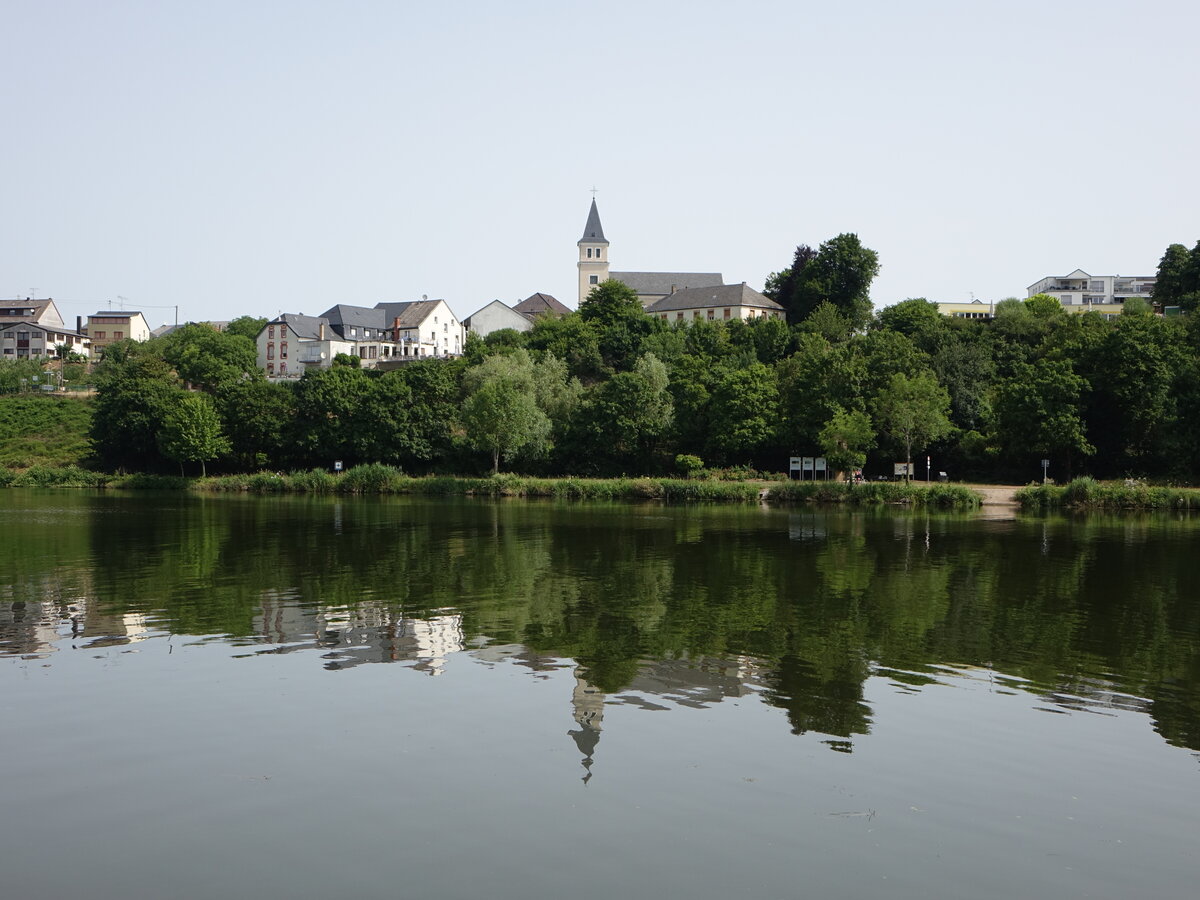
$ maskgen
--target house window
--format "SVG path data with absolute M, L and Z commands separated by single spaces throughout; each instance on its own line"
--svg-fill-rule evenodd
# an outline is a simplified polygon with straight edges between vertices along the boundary
M 275 336 L 275 328 L 273 325 L 268 327 L 268 337 L 272 340 Z
M 589 284 L 595 285 L 598 284 L 598 275 L 589 275 Z
M 731 312 L 730 308 L 723 308 L 723 319 L 727 320 L 731 318 Z
M 351 327 L 350 332 L 350 336 L 355 338 L 356 334 L 356 329 Z
M 676 317 L 677 321 L 682 321 L 684 317 L 684 312 L 681 311 L 677 312 Z
M 711 320 L 715 319 L 715 310 L 709 309 L 707 312 L 707 320 Z
M 286 341 L 280 343 L 280 359 L 286 359 L 288 354 L 288 345 Z
M 113 340 L 119 340 L 123 339 L 123 331 L 114 331 L 113 336 Z
M 267 367 L 267 371 L 268 375 L 273 375 L 275 367 L 273 363 L 268 363 Z
M 95 338 L 93 339 L 104 340 L 106 336 L 106 331 L 96 331 L 93 336 Z
M 267 348 L 267 359 L 272 361 L 275 357 L 275 347 L 273 343 L 268 343 Z
M 593 249 L 589 248 L 586 251 L 586 255 L 588 259 L 592 258 L 592 250 Z
M 280 366 L 280 375 L 287 375 L 287 363 L 283 362 Z

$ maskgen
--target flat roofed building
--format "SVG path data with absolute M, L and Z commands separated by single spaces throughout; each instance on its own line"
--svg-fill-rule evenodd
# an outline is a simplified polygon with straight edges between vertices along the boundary
M 994 301 L 986 301 L 975 299 L 970 301 L 939 301 L 935 303 L 939 312 L 948 317 L 981 320 L 987 320 L 993 318 L 995 305 Z
M 1140 298 L 1149 303 L 1157 276 L 1094 276 L 1078 268 L 1067 275 L 1044 277 L 1027 288 L 1027 296 L 1032 297 L 1038 294 L 1045 294 L 1055 297 L 1066 310 L 1074 312 L 1096 311 L 1110 318 L 1121 313 L 1125 301 L 1132 297 Z
M 147 341 L 151 336 L 151 331 L 142 313 L 136 311 L 108 310 L 89 315 L 86 329 L 93 353 L 102 355 L 104 348 L 111 344 L 122 340 Z

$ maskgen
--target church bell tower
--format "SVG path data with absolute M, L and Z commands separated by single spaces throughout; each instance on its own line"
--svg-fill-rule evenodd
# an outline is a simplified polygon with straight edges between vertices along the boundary
M 608 245 L 604 235 L 595 199 L 593 198 L 585 227 L 583 236 L 578 243 L 579 253 L 578 267 L 579 275 L 579 289 L 578 300 L 581 304 L 595 286 L 609 278 Z

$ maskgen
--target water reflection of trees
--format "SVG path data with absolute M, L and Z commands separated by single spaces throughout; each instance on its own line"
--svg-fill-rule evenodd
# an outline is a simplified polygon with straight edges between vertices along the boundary
M 329 669 L 400 659 L 435 674 L 446 654 L 488 645 L 519 647 L 529 660 L 571 659 L 580 683 L 603 700 L 618 694 L 654 703 L 654 667 L 669 664 L 674 675 L 720 664 L 785 712 L 792 731 L 822 734 L 839 750 L 872 727 L 863 685 L 876 672 L 914 685 L 947 665 L 988 666 L 1046 694 L 1104 706 L 1116 692 L 1145 698 L 1160 734 L 1173 743 L 1200 749 L 1200 614 L 1193 603 L 1198 580 L 1184 553 L 1196 523 L 1160 518 L 982 522 L 966 517 L 736 509 L 672 509 L 513 503 L 354 501 L 320 498 L 88 497 L 89 516 L 58 521 L 51 554 L 43 553 L 48 536 L 27 533 L 0 549 L 7 573 L 0 597 L 0 653 L 44 651 L 65 634 L 120 639 L 147 627 L 183 634 L 208 635 L 277 652 L 318 651 Z M 577 717 L 581 740 L 594 746 L 600 731 Z

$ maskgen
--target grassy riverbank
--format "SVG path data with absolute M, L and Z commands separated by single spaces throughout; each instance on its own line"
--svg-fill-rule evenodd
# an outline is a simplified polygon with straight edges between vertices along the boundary
M 1074 480 L 1066 485 L 1032 485 L 1018 491 L 1015 499 L 1025 510 L 1086 509 L 1200 509 L 1200 489 L 1150 486 L 1140 482 L 1104 483 L 1085 477 Z
M 445 476 L 413 477 L 387 465 L 367 464 L 336 474 L 322 470 L 218 476 L 196 479 L 157 475 L 105 475 L 73 466 L 61 468 L 36 467 L 20 472 L 0 469 L 0 486 L 62 486 L 104 488 L 190 490 L 200 492 L 348 494 L 404 494 L 430 496 L 473 496 L 551 498 L 575 500 L 656 500 L 672 503 L 694 502 L 753 503 L 762 500 L 775 504 L 809 503 L 867 505 L 898 505 L 970 508 L 978 506 L 981 498 L 973 491 L 958 486 L 891 483 L 862 484 L 737 481 L 667 478 L 537 478 L 506 474 L 480 478 Z

